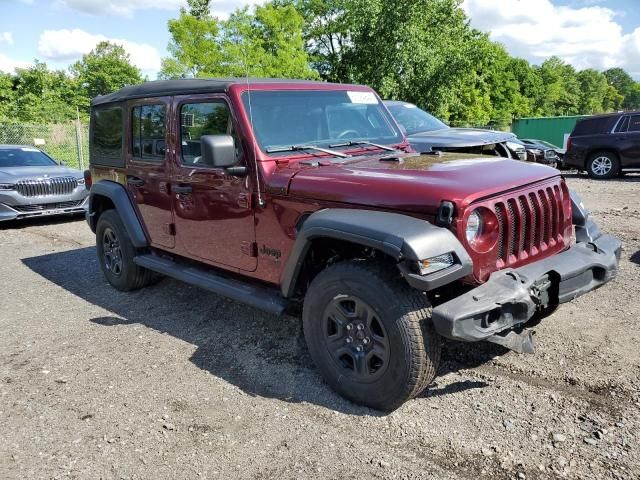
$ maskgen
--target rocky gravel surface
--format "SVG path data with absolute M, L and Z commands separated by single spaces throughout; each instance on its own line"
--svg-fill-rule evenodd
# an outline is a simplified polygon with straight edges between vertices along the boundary
M 519 355 L 492 345 L 446 344 L 439 377 L 422 396 L 389 415 L 356 406 L 337 396 L 324 384 L 297 339 L 299 323 L 294 317 L 277 318 L 170 279 L 136 293 L 122 294 L 109 287 L 98 268 L 91 232 L 82 220 L 33 221 L 0 225 L 0 479 L 44 478 L 250 478 L 547 479 L 640 478 L 640 336 L 638 326 L 640 314 L 640 175 L 599 183 L 569 173 L 568 184 L 580 192 L 603 229 L 620 237 L 626 245 L 617 281 L 562 308 L 534 328 L 537 347 L 535 355 Z

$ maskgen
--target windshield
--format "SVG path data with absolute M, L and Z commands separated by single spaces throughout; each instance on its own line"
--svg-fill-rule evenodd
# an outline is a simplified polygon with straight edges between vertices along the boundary
M 413 105 L 406 103 L 387 106 L 397 121 L 405 130 L 407 135 L 411 135 L 422 132 L 448 129 L 449 127 L 437 118 Z
M 5 167 L 49 166 L 54 165 L 58 165 L 50 157 L 37 149 L 29 147 L 21 147 L 23 148 L 0 149 L 0 168 Z
M 252 91 L 249 96 L 248 92 L 243 93 L 243 101 L 248 116 L 252 119 L 254 133 L 262 151 L 274 151 L 278 148 L 305 145 L 324 147 L 341 143 L 348 144 L 347 140 L 356 141 L 367 141 L 385 145 L 401 143 L 405 139 L 373 92 L 337 91 L 325 91 Z

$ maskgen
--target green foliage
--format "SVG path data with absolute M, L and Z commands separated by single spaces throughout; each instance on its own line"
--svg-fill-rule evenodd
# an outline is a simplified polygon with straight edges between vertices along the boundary
M 162 60 L 162 69 L 160 74 L 161 78 L 180 78 L 204 76 L 210 76 L 221 63 L 222 57 L 219 41 L 220 23 L 218 19 L 207 16 L 196 16 L 181 8 L 180 17 L 169 21 L 168 26 L 172 38 L 168 47 L 169 57 Z
M 242 77 L 248 75 L 256 77 L 315 78 L 315 72 L 311 69 L 308 55 L 304 49 L 303 29 L 304 19 L 293 6 L 268 3 L 263 6 L 258 6 L 253 9 L 246 7 L 236 11 L 225 21 L 207 15 L 194 15 L 193 5 L 191 11 L 181 10 L 179 19 L 169 20 L 169 28 L 172 38 L 168 49 L 171 56 L 164 59 L 161 74 L 162 78 L 199 77 Z
M 210 6 L 211 0 L 186 0 L 189 7 L 189 13 L 190 15 L 200 19 L 207 17 L 210 13 Z
M 607 112 L 622 109 L 640 109 L 640 84 L 621 68 L 613 68 L 601 73 L 592 69 L 579 71 L 554 56 L 538 66 L 531 65 L 525 60 L 511 57 L 503 46 L 490 40 L 488 36 L 471 28 L 459 0 L 271 0 L 260 6 L 237 9 L 225 21 L 210 14 L 212 0 L 187 0 L 178 17 L 168 22 L 171 39 L 160 73 L 161 78 L 217 77 L 233 76 L 319 78 L 328 81 L 369 84 L 384 97 L 410 101 L 455 125 L 479 125 L 508 126 L 514 117 L 570 115 Z M 90 98 L 144 80 L 121 46 L 103 42 L 71 67 L 68 72 L 50 69 L 41 61 L 14 74 L 0 74 L 0 123 L 56 123 L 74 120 L 78 108 L 82 119 L 87 120 Z
M 5 93 L 0 94 L 3 98 L 0 120 L 4 123 L 60 123 L 76 117 L 76 107 L 86 105 L 88 100 L 82 93 L 77 80 L 60 70 L 53 71 L 48 69 L 46 64 L 38 61 L 32 67 L 18 70 L 17 74 L 8 80 L 4 76 L 2 89 Z
M 634 81 L 630 75 L 621 68 L 613 68 L 603 72 L 610 86 L 614 87 L 623 98 L 621 107 L 625 109 L 632 110 L 640 109 L 640 84 Z
M 45 63 L 36 60 L 32 67 L 17 70 L 16 74 L 0 74 L 0 123 L 56 124 L 75 120 L 79 112 L 81 120 L 88 120 L 90 99 L 97 95 L 109 93 L 129 84 L 141 83 L 142 79 L 139 70 L 130 64 L 128 55 L 121 46 L 102 41 L 95 49 L 69 68 L 69 72 L 58 70 L 50 70 Z
M 70 67 L 70 71 L 85 91 L 87 96 L 91 98 L 113 92 L 127 85 L 137 84 L 143 81 L 140 70 L 130 63 L 130 57 L 122 46 L 105 41 L 98 44 L 89 54 L 84 55 L 82 59 Z

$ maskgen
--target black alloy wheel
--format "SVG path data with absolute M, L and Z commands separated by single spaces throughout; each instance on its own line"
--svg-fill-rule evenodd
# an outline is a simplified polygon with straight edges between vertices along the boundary
M 334 298 L 328 305 L 324 313 L 325 326 L 324 331 L 327 348 L 337 368 L 342 370 L 343 374 L 347 375 L 361 382 L 370 382 L 375 380 L 383 374 L 388 364 L 390 350 L 388 337 L 383 324 L 378 318 L 373 308 L 364 301 L 354 296 L 347 295 Z

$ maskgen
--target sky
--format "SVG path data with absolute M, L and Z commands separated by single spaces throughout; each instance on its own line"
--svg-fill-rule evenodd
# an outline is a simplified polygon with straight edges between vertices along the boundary
M 55 68 L 66 68 L 91 50 L 101 40 L 111 40 L 124 46 L 133 61 L 149 79 L 155 79 L 169 40 L 167 20 L 177 17 L 184 0 L 0 0 L 0 71 L 10 72 L 17 68 L 31 65 L 36 58 Z M 580 69 L 591 68 L 602 70 L 613 67 L 622 67 L 640 81 L 640 0 L 464 0 L 462 4 L 474 28 L 490 33 L 492 39 L 502 43 L 512 55 L 526 59 L 535 64 L 539 64 L 550 56 L 556 55 Z M 261 0 L 212 0 L 212 10 L 215 15 L 225 17 L 234 9 Z

